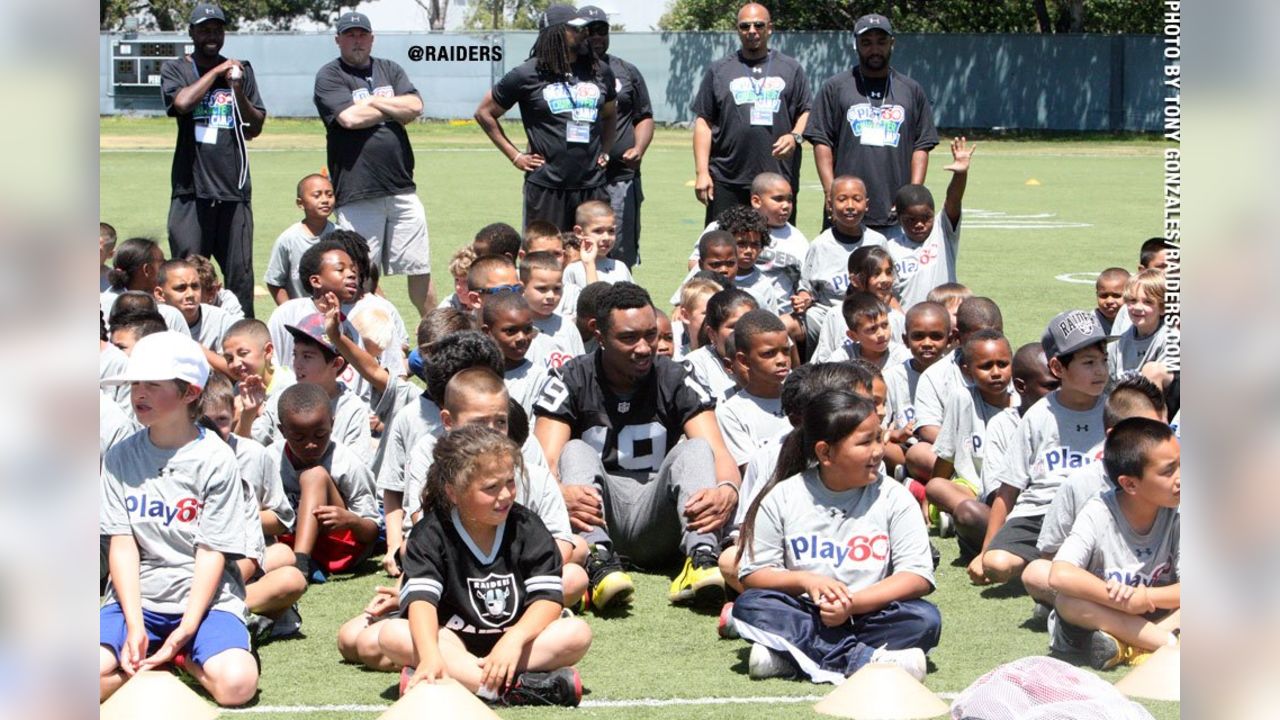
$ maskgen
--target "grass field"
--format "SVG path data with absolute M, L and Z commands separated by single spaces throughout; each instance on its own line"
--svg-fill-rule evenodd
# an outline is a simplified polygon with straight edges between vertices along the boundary
M 1159 144 L 1145 140 L 983 140 L 978 141 L 965 204 L 958 277 L 978 294 L 994 298 L 1003 310 L 1006 330 L 1015 344 L 1037 340 L 1047 320 L 1060 309 L 1093 307 L 1092 284 L 1055 280 L 1059 274 L 1096 272 L 1112 265 L 1134 268 L 1140 241 L 1157 233 L 1161 219 Z M 666 606 L 667 577 L 637 573 L 638 595 L 630 618 L 589 620 L 596 634 L 592 651 L 580 666 L 589 693 L 579 711 L 525 709 L 501 711 L 505 718 L 814 717 L 809 703 L 784 699 L 826 694 L 830 687 L 778 680 L 752 682 L 745 677 L 747 644 L 716 639 L 714 618 Z M 376 585 L 387 582 L 369 563 L 365 573 L 312 587 L 301 603 L 304 636 L 264 646 L 261 694 L 246 711 L 268 719 L 373 717 L 396 698 L 396 677 L 341 664 L 333 639 L 339 624 L 362 608 Z M 434 266 L 445 295 L 447 258 L 483 225 L 500 220 L 519 226 L 521 178 L 475 126 L 432 123 L 412 126 L 419 192 L 427 208 Z M 938 693 L 957 693 L 997 664 L 1046 652 L 1048 637 L 1025 626 L 1032 602 L 1018 591 L 970 587 L 952 541 L 938 541 L 944 555 L 932 600 L 943 610 L 943 641 L 932 654 L 927 686 Z M 170 120 L 102 119 L 100 144 L 101 218 L 115 225 L 121 238 L 143 235 L 164 239 L 174 125 Z M 685 259 L 702 225 L 703 210 L 692 195 L 692 164 L 687 130 L 660 130 L 644 162 L 643 262 L 634 273 L 656 298 L 668 298 L 685 272 Z M 270 120 L 265 135 L 252 143 L 255 223 L 255 276 L 261 278 L 274 237 L 298 217 L 293 202 L 295 181 L 325 164 L 323 132 L 318 122 Z M 798 198 L 800 228 L 812 239 L 818 232 L 819 184 L 808 155 Z M 940 169 L 949 161 L 945 142 L 934 152 L 929 184 L 940 201 L 949 175 Z M 401 278 L 391 278 L 383 286 L 411 326 L 414 320 Z M 1143 703 L 1158 718 L 1178 717 L 1178 704 Z M 268 317 L 271 301 L 262 296 L 255 305 L 259 317 Z M 752 698 L 751 704 L 712 703 L 715 698 Z M 1101 674 L 1111 682 L 1123 675 L 1120 671 Z M 519 144 L 519 127 L 507 129 Z

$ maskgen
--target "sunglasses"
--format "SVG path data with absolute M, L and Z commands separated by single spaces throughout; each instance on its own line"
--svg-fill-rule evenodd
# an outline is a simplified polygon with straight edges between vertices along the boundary
M 586 27 L 587 34 L 598 36 L 605 36 L 609 35 L 610 28 L 607 23 L 592 23 Z
M 755 29 L 759 30 L 763 29 L 767 26 L 767 22 L 758 21 L 753 22 L 740 22 L 737 26 L 739 30 L 746 31 L 751 29 Z
M 519 283 L 495 286 L 490 288 L 481 288 L 475 292 L 486 295 L 498 295 L 508 293 L 519 294 L 523 292 L 524 288 L 523 284 Z

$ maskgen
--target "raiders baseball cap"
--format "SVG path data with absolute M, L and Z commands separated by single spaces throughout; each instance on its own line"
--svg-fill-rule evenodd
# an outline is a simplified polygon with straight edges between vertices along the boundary
M 864 33 L 870 30 L 880 30 L 891 36 L 895 35 L 890 22 L 885 16 L 878 14 L 869 14 L 861 17 L 856 21 L 855 28 L 855 36 L 860 36 Z
M 135 382 L 154 382 L 172 380 L 181 380 L 202 389 L 207 382 L 211 369 L 201 345 L 187 335 L 171 331 L 164 331 L 143 337 L 134 345 L 124 373 L 101 380 L 101 385 L 120 385 Z
M 1092 312 L 1081 310 L 1070 310 L 1055 316 L 1046 329 L 1041 341 L 1046 358 L 1050 359 L 1075 352 L 1091 345 L 1116 339 L 1110 336 L 1096 319 Z
M 325 316 L 320 313 L 313 313 L 304 317 L 295 325 L 285 325 L 285 329 L 297 340 L 318 344 L 332 356 L 340 355 L 337 347 L 327 334 L 325 324 Z
M 608 15 L 601 8 L 591 5 L 587 5 L 578 9 L 578 16 L 586 21 L 586 24 L 601 23 L 608 23 Z
M 226 18 L 224 12 L 218 5 L 211 3 L 199 3 L 193 9 L 189 21 L 189 25 L 194 26 L 210 20 L 215 20 L 226 24 Z
M 371 24 L 367 16 L 361 13 L 355 12 L 350 12 L 342 14 L 338 20 L 336 32 L 341 34 L 351 29 L 362 29 L 368 32 L 372 32 Z
M 566 24 L 578 28 L 584 27 L 588 22 L 577 9 L 572 6 L 563 4 L 556 4 L 548 7 L 539 22 L 539 30 L 555 25 Z

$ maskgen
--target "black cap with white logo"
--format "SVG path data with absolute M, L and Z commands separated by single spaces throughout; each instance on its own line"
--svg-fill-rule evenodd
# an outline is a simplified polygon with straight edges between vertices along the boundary
M 864 33 L 871 30 L 880 30 L 891 36 L 895 35 L 890 22 L 885 16 L 878 14 L 869 14 L 861 17 L 856 21 L 855 28 L 855 36 L 860 36 Z

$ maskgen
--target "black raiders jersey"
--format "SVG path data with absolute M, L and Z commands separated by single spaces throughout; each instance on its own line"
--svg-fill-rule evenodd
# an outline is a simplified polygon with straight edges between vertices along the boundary
M 401 616 L 407 618 L 410 603 L 421 600 L 436 605 L 440 627 L 454 630 L 472 653 L 487 654 L 504 632 L 516 624 L 530 604 L 538 600 L 550 600 L 558 604 L 563 602 L 562 569 L 561 555 L 551 534 L 534 512 L 519 504 L 514 504 L 505 523 L 497 529 L 492 552 L 487 556 L 479 550 L 461 524 L 456 511 L 426 513 L 414 527 L 406 543 L 400 598 Z
M 599 451 L 606 472 L 656 472 L 669 452 L 681 438 L 685 423 L 701 412 L 714 409 L 715 402 L 701 385 L 691 377 L 685 367 L 662 356 L 655 357 L 652 370 L 629 397 L 616 394 L 604 384 L 600 354 L 599 350 L 587 355 L 580 356 L 552 371 L 535 406 L 535 415 L 555 418 L 570 425 L 572 437 L 581 439 Z

